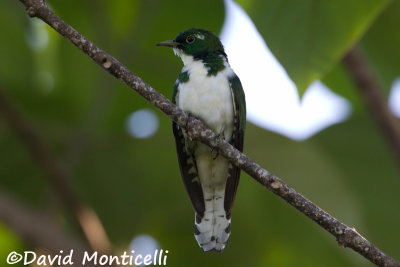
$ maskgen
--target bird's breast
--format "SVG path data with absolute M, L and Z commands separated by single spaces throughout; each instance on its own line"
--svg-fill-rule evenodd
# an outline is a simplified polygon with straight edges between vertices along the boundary
M 232 133 L 233 119 L 234 114 L 233 109 L 232 93 L 230 87 L 228 76 L 232 71 L 227 69 L 214 76 L 207 76 L 207 71 L 196 70 L 189 72 L 189 80 L 185 83 L 181 83 L 178 87 L 179 93 L 178 106 L 183 109 L 183 110 L 201 118 L 211 128 L 218 134 L 224 132 L 225 138 L 230 137 Z

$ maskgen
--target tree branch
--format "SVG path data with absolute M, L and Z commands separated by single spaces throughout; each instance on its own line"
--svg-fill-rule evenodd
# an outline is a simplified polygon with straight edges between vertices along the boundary
M 138 93 L 182 127 L 186 129 L 190 138 L 201 141 L 206 144 L 212 147 L 218 148 L 219 152 L 269 190 L 283 199 L 302 213 L 325 229 L 335 237 L 341 246 L 351 248 L 372 262 L 380 266 L 400 266 L 400 263 L 388 256 L 359 234 L 352 228 L 342 223 L 324 211 L 316 205 L 294 190 L 279 178 L 271 174 L 225 141 L 218 138 L 216 134 L 201 121 L 195 118 L 189 116 L 170 101 L 138 77 L 131 72 L 123 65 L 113 57 L 103 51 L 58 17 L 50 10 L 42 0 L 18 0 L 26 6 L 28 14 L 32 17 L 36 17 L 44 21 L 81 50 L 105 70 L 123 82 Z
M 9 227 L 21 238 L 25 240 L 30 244 L 35 246 L 44 248 L 50 252 L 56 254 L 60 254 L 60 250 L 67 251 L 74 249 L 74 254 L 78 255 L 78 258 L 82 259 L 85 251 L 89 252 L 91 250 L 88 247 L 65 232 L 54 224 L 47 220 L 42 216 L 32 211 L 20 203 L 1 189 L 0 190 L 0 219 Z
M 359 90 L 375 120 L 376 124 L 380 127 L 388 142 L 396 158 L 398 166 L 400 167 L 400 125 L 389 109 L 387 103 L 381 93 L 383 91 L 374 77 L 373 73 L 362 54 L 356 46 L 346 54 L 344 58 L 347 68 L 353 79 L 358 86 Z
M 43 169 L 53 188 L 62 201 L 72 214 L 81 228 L 88 243 L 92 249 L 101 252 L 107 252 L 111 249 L 109 240 L 103 227 L 96 213 L 89 207 L 83 204 L 73 189 L 70 185 L 67 173 L 60 165 L 40 137 L 35 131 L 33 127 L 26 121 L 20 113 L 8 100 L 0 85 L 0 111 L 12 129 L 18 134 L 42 169 Z

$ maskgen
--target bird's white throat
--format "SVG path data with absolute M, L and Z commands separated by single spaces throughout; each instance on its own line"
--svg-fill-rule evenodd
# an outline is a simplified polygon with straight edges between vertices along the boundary
M 201 60 L 196 60 L 191 56 L 180 53 L 184 66 L 182 71 L 187 71 L 189 75 L 189 81 L 178 84 L 178 92 L 176 102 L 180 108 L 202 119 L 218 134 L 224 133 L 225 138 L 229 140 L 232 134 L 233 128 L 233 119 L 234 115 L 233 104 L 233 97 L 229 82 L 229 78 L 234 74 L 228 63 L 225 61 L 225 68 L 215 75 L 208 75 L 208 70 Z

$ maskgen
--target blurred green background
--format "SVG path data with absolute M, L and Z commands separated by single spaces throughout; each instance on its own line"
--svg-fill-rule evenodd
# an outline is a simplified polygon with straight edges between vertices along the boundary
M 69 175 L 70 181 L 81 198 L 97 212 L 115 250 L 126 250 L 134 236 L 148 234 L 155 238 L 163 249 L 169 249 L 168 266 L 373 266 L 352 250 L 340 248 L 333 237 L 287 204 L 263 188 L 243 172 L 234 207 L 230 243 L 223 254 L 203 254 L 193 236 L 194 214 L 180 178 L 171 128 L 171 121 L 124 85 L 103 71 L 71 44 L 39 20 L 29 18 L 21 4 L 14 0 L 0 1 L 0 57 L 0 85 L 4 93 L 36 130 Z M 400 208 L 400 171 L 387 144 L 340 61 L 345 52 L 358 41 L 387 97 L 394 78 L 400 75 L 400 1 L 352 0 L 347 1 L 309 0 L 240 0 L 239 2 L 252 18 L 274 54 L 286 69 L 302 93 L 313 80 L 320 79 L 332 89 L 352 102 L 354 111 L 349 120 L 325 130 L 303 142 L 297 142 L 249 124 L 247 128 L 244 152 L 266 169 L 274 173 L 322 208 L 360 233 L 389 255 L 400 260 Z M 169 51 L 155 46 L 157 42 L 173 38 L 180 31 L 194 26 L 220 32 L 224 19 L 224 1 L 144 0 L 85 1 L 79 0 L 49 0 L 48 4 L 56 14 L 100 47 L 118 59 L 140 77 L 166 96 L 171 97 L 173 85 L 183 63 Z M 24 144 L 0 113 L 0 187 L 63 227 L 71 235 L 79 237 L 81 233 L 48 181 L 45 174 Z M 161 123 L 155 135 L 146 139 L 132 138 L 126 130 L 126 119 L 133 112 L 145 108 L 152 109 Z M 10 252 L 36 248 L 21 238 L 9 227 L 0 222 L 0 266 L 6 266 L 5 259 Z

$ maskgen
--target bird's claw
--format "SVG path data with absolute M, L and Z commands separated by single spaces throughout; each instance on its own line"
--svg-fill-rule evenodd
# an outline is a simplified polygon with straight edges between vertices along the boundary
M 187 112 L 187 118 L 185 124 L 185 129 L 189 128 L 188 127 L 189 121 L 192 116 L 193 115 L 189 112 Z
M 216 154 L 214 158 L 213 156 L 213 160 L 214 160 L 219 156 L 219 152 L 218 150 Z
M 211 155 L 214 151 L 215 150 L 216 150 L 216 154 L 214 158 L 213 156 L 213 160 L 215 160 L 219 155 L 219 151 L 217 149 L 219 148 L 215 147 L 212 147 L 211 150 Z M 222 133 L 223 134 L 218 134 L 216 137 L 217 142 L 218 144 L 221 138 L 224 139 L 224 134 Z

